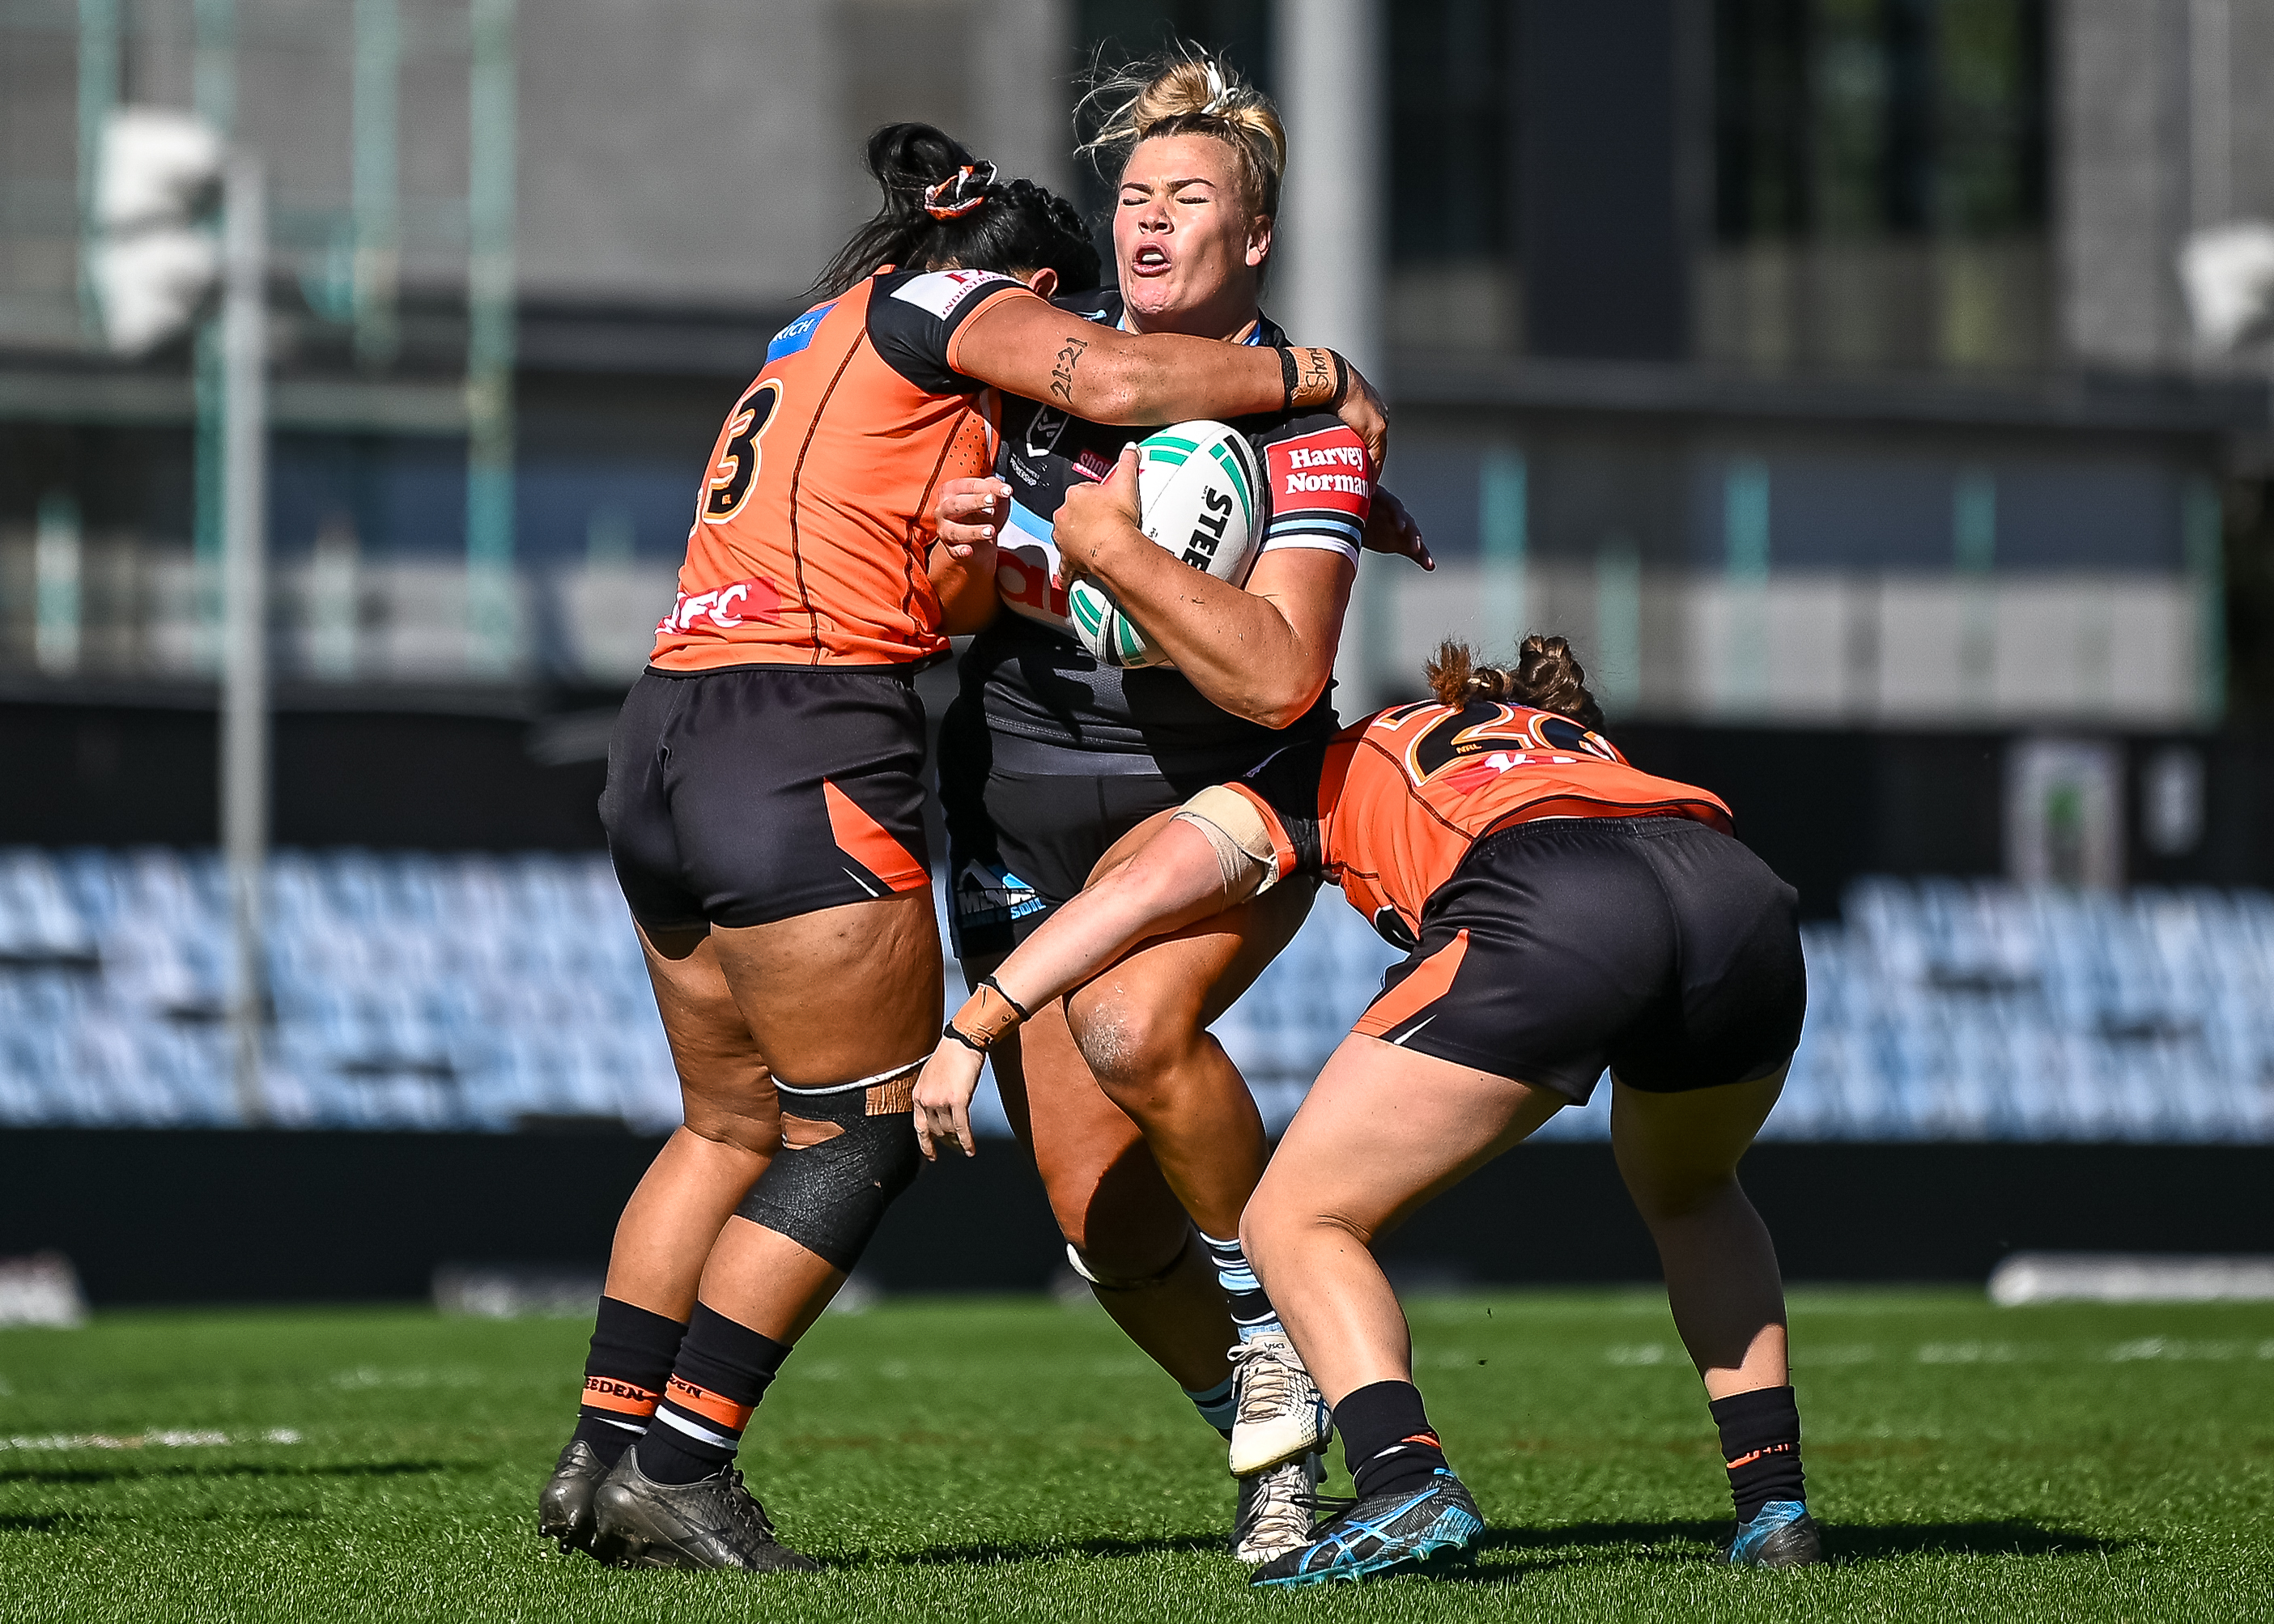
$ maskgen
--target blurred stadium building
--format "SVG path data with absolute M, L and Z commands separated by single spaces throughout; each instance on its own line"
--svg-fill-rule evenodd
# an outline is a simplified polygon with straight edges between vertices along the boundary
M 614 703 L 649 647 L 716 425 L 831 247 L 871 207 L 858 144 L 887 118 L 933 118 L 1005 166 L 1107 202 L 1067 153 L 1079 67 L 1177 34 L 1220 43 L 1285 102 L 1295 147 L 1270 305 L 1297 336 L 1338 342 L 1384 380 L 1399 413 L 1390 481 L 1426 523 L 1438 573 L 1368 560 L 1339 673 L 1344 713 L 1416 692 L 1421 658 L 1449 633 L 1502 650 L 1524 626 L 1571 634 L 1631 756 L 1727 794 L 1744 835 L 1803 892 L 1813 996 L 1808 1041 L 1773 1132 L 1797 1139 L 2274 1141 L 2274 470 L 2266 327 L 2215 348 L 2192 326 L 2178 265 L 2198 232 L 2274 217 L 2274 10 L 2225 0 L 0 0 L 0 727 L 18 787 L 0 800 L 0 1122 L 24 1129 L 235 1123 L 220 1030 L 225 912 L 215 862 L 222 378 L 215 322 L 135 360 L 105 353 L 94 289 L 96 152 L 118 108 L 187 108 L 264 156 L 270 178 L 270 629 L 276 712 L 268 1110 L 279 1126 L 484 1130 L 674 1120 L 672 1078 L 591 810 Z M 1328 906 L 1221 1031 L 1281 1120 L 1389 955 L 1339 907 Z M 1600 1108 L 1554 1132 L 1600 1135 Z

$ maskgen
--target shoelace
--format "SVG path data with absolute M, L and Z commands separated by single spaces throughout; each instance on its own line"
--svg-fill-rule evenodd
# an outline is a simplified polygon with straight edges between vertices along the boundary
M 1268 1492 L 1260 1494 L 1250 1521 L 1252 1525 L 1259 1525 L 1267 1521 L 1276 1522 L 1299 1518 L 1304 1528 L 1307 1530 L 1313 1522 L 1317 1507 L 1316 1498 L 1308 1492 L 1278 1494 Z
M 1305 1497 L 1314 1512 L 1331 1512 L 1329 1515 L 1312 1530 L 1312 1542 L 1315 1544 L 1328 1539 L 1339 1538 L 1349 1530 L 1342 1526 L 1360 1502 L 1357 1497 L 1333 1496 L 1314 1492 Z
M 753 1526 L 761 1536 L 771 1541 L 775 1538 L 775 1530 L 762 1505 L 746 1488 L 743 1473 L 738 1468 L 731 1470 L 731 1492 L 727 1498 L 737 1519 Z
M 1310 1385 L 1308 1374 L 1276 1346 L 1255 1342 L 1234 1350 L 1233 1360 L 1239 1372 L 1240 1408 L 1238 1418 L 1244 1422 L 1259 1421 L 1291 1409 L 1303 1399 L 1303 1388 Z

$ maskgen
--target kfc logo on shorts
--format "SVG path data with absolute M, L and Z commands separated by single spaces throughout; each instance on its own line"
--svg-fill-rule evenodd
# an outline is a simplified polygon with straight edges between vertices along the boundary
M 1266 467 L 1276 511 L 1329 509 L 1341 512 L 1363 523 L 1370 506 L 1372 485 L 1365 450 L 1348 429 L 1336 428 L 1265 446 Z
M 728 632 L 747 623 L 779 625 L 780 609 L 785 600 L 778 588 L 764 577 L 755 577 L 697 594 L 679 591 L 673 609 L 658 626 L 659 635 L 673 635 L 716 631 Z

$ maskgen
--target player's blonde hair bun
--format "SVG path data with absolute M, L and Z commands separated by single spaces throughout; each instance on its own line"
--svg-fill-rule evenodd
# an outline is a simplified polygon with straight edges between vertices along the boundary
M 1108 158 L 1118 169 L 1141 141 L 1171 135 L 1205 134 L 1225 142 L 1238 157 L 1245 199 L 1253 216 L 1276 216 L 1286 155 L 1285 132 L 1275 104 L 1225 61 L 1193 47 L 1177 46 L 1158 56 L 1133 62 L 1113 71 L 1100 70 L 1077 115 L 1081 122 L 1096 121 L 1096 134 L 1078 150 L 1083 154 Z

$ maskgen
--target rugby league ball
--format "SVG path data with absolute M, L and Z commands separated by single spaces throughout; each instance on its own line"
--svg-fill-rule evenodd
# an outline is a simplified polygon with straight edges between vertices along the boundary
M 1264 496 L 1253 447 L 1244 436 L 1222 423 L 1201 421 L 1176 425 L 1147 437 L 1138 447 L 1140 528 L 1146 536 L 1185 563 L 1236 586 L 1245 583 L 1268 516 L 1257 509 Z M 1102 585 L 1086 578 L 1067 588 L 1068 614 L 1077 641 L 1102 665 L 1118 668 L 1163 667 L 1171 665 Z

